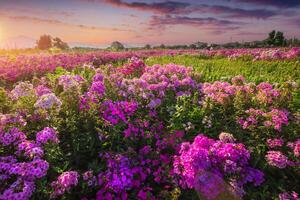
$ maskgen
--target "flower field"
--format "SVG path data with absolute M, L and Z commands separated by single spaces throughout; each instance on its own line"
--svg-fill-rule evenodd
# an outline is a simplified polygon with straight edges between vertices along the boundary
M 40 76 L 48 72 L 52 72 L 59 66 L 69 70 L 81 65 L 88 63 L 92 63 L 95 65 L 108 64 L 106 63 L 116 62 L 128 59 L 132 57 L 137 57 L 142 58 L 181 55 L 198 55 L 202 57 L 225 57 L 231 59 L 236 59 L 242 57 L 247 57 L 252 60 L 284 60 L 297 59 L 300 55 L 300 48 L 292 48 L 290 49 L 243 49 L 221 50 L 145 50 L 139 51 L 117 52 L 102 51 L 80 54 L 82 53 L 77 53 L 69 54 L 65 53 L 50 55 L 44 54 L 28 55 L 6 56 L 0 57 L 0 74 L 1 82 L 8 81 L 14 82 L 20 80 L 28 79 L 35 75 Z
M 203 199 L 296 200 L 300 198 L 300 98 L 299 89 L 300 65 L 300 48 L 282 49 L 185 50 L 163 50 L 116 52 L 97 52 L 81 54 L 26 55 L 0 57 L 0 200 L 53 199 L 109 200 L 116 199 L 122 200 L 131 199 L 149 200 L 170 199 Z

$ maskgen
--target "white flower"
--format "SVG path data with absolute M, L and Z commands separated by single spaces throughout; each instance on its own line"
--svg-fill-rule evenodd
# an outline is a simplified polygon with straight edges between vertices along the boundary
M 54 93 L 48 93 L 50 94 L 45 94 L 40 97 L 34 105 L 34 107 L 43 109 L 46 110 L 44 109 L 49 109 L 53 107 L 53 106 L 57 106 L 57 108 L 61 108 L 60 107 L 62 104 L 62 102 L 56 97 Z
M 11 92 L 11 94 L 13 98 L 14 99 L 18 99 L 19 97 L 28 96 L 33 93 L 33 85 L 29 83 L 25 82 L 20 82 L 20 84 L 19 82 Z

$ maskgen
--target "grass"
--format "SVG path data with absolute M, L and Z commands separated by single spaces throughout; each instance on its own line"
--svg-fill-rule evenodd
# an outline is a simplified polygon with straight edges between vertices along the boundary
M 265 81 L 273 83 L 278 82 L 278 83 L 286 81 L 291 80 L 295 81 L 299 83 L 300 79 L 300 60 L 292 60 L 262 61 L 252 61 L 252 59 L 247 58 L 234 60 L 230 60 L 226 58 L 206 58 L 202 56 L 184 55 L 180 55 L 174 56 L 153 57 L 146 59 L 146 64 L 150 66 L 154 64 L 166 64 L 171 63 L 188 66 L 192 66 L 196 71 L 202 73 L 204 81 L 228 80 L 232 77 L 238 75 L 243 75 L 248 81 L 252 81 L 257 83 Z

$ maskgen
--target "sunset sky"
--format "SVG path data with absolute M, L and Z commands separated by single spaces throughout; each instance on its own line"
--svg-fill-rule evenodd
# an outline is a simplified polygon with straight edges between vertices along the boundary
M 103 46 L 108 45 L 115 40 L 121 41 L 128 46 L 143 45 L 148 43 L 152 45 L 163 44 L 190 44 L 197 41 L 221 43 L 232 41 L 248 41 L 265 38 L 267 33 L 274 29 L 284 31 L 286 37 L 300 37 L 300 0 L 176 0 L 170 1 L 156 0 L 140 1 L 136 0 L 15 0 L 0 0 L 0 42 L 21 40 L 34 41 L 42 34 L 47 34 L 60 37 L 72 45 Z

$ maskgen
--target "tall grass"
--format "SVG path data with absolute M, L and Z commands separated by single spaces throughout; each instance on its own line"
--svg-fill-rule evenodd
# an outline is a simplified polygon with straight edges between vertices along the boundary
M 147 65 L 173 63 L 187 66 L 191 66 L 195 68 L 197 72 L 200 72 L 203 76 L 203 80 L 206 81 L 227 80 L 234 76 L 239 75 L 243 75 L 247 80 L 252 81 L 257 83 L 265 81 L 273 83 L 278 82 L 283 82 L 288 80 L 292 80 L 300 83 L 300 60 L 287 60 L 259 61 L 252 61 L 252 59 L 246 57 L 235 60 L 230 60 L 227 58 L 207 58 L 202 56 L 184 55 L 180 55 L 178 56 L 174 56 L 152 57 L 147 59 L 146 62 Z

